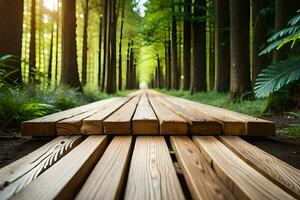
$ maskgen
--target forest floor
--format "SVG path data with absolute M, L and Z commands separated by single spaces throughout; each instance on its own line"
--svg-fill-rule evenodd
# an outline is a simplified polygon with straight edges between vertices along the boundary
M 237 104 L 228 104 L 228 94 L 222 94 L 210 92 L 204 93 L 198 93 L 192 96 L 188 92 L 176 91 L 161 91 L 172 95 L 181 97 L 220 107 L 250 115 L 257 116 L 272 121 L 276 123 L 276 135 L 271 137 L 242 137 L 247 141 L 295 167 L 300 169 L 300 120 L 299 113 L 295 112 L 283 113 L 279 115 L 262 115 L 261 112 L 266 106 L 266 99 L 249 101 L 242 101 Z M 21 137 L 20 134 L 15 132 L 14 134 L 9 133 L 9 134 L 0 133 L 0 168 L 24 156 L 45 144 L 54 138 L 41 138 Z

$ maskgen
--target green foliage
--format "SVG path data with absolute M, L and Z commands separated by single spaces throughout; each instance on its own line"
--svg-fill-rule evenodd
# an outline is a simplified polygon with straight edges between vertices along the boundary
M 291 48 L 292 47 L 293 47 L 298 39 L 300 39 L 300 11 L 295 17 L 290 20 L 287 26 L 287 27 L 276 33 L 271 37 L 268 40 L 268 45 L 265 49 L 261 51 L 259 55 L 261 55 L 269 53 L 273 50 L 276 49 L 278 50 L 279 49 L 283 46 L 291 42 L 292 42 Z
M 14 80 L 13 77 L 15 76 L 12 76 L 20 70 L 21 69 L 16 69 L 15 66 L 11 65 L 11 63 L 16 63 L 20 62 L 18 57 L 11 55 L 5 55 L 1 57 L 0 58 L 0 86 L 6 84 L 15 85 L 13 86 L 17 85 L 17 80 Z
M 282 88 L 284 86 L 288 84 L 293 81 L 300 79 L 300 56 L 298 57 L 291 57 L 284 61 L 280 61 L 272 64 L 262 71 L 258 76 L 254 89 L 255 91 L 256 97 L 260 98 L 262 97 L 266 97 Z
M 249 115 L 258 116 L 260 116 L 262 111 L 266 107 L 267 103 L 267 99 L 258 99 L 250 101 L 251 100 L 242 100 L 237 103 L 232 103 L 228 102 L 229 96 L 231 94 L 227 93 L 205 92 L 196 93 L 192 95 L 189 92 L 185 91 L 177 91 L 173 90 L 169 91 L 165 90 L 159 90 L 162 92 L 175 96 L 199 102 L 206 104 L 223 108 L 242 113 Z
M 276 131 L 276 135 L 285 136 L 300 137 L 300 126 L 296 124 L 294 125 L 293 125 L 289 127 L 281 129 Z

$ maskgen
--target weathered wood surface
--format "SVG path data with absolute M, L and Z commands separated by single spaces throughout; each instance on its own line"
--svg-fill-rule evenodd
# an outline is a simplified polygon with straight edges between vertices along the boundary
M 178 179 L 174 168 L 172 162 L 170 155 L 168 151 L 167 145 L 163 137 L 159 136 L 152 137 L 150 136 L 138 136 L 136 140 L 135 146 L 130 165 L 130 170 L 128 176 L 127 184 L 125 194 L 125 200 L 134 200 L 163 199 L 165 200 L 170 199 L 170 200 L 185 199 Z
M 82 136 L 72 136 L 68 137 L 64 136 L 60 136 L 51 141 L 28 155 L 1 169 L 0 172 L 0 200 L 8 199 L 12 196 L 17 193 L 27 185 L 35 179 L 46 170 L 55 164 L 57 161 L 74 148 L 82 141 Z
M 193 140 L 200 149 L 205 158 L 210 164 L 216 173 L 229 189 L 233 193 L 237 199 L 275 199 L 279 200 L 286 199 L 284 200 L 294 199 L 294 198 L 254 169 L 232 152 L 226 146 L 213 136 L 193 136 Z
M 162 104 L 157 98 L 153 96 L 149 96 L 149 100 L 159 121 L 159 128 L 160 134 L 164 135 L 167 134 L 167 135 L 174 134 L 187 134 L 188 132 L 188 124 L 185 120 L 169 109 Z
M 133 116 L 140 98 L 140 95 L 138 95 L 132 98 L 132 99 L 119 109 L 106 119 L 103 121 L 104 131 L 105 134 L 131 134 L 131 128 L 132 130 L 131 124 L 131 120 Z
M 132 120 L 132 134 L 142 134 L 140 135 L 147 134 L 151 134 L 156 135 L 154 134 L 159 134 L 158 121 L 158 120 L 148 100 L 146 93 L 144 93 L 141 97 Z
M 14 196 L 13 195 L 12 199 L 29 199 L 27 200 L 36 199 L 42 200 L 59 199 L 73 199 L 83 183 L 88 176 L 91 170 L 97 162 L 101 156 L 105 149 L 107 145 L 107 136 L 90 136 L 86 139 L 74 149 L 55 164 L 43 173 L 36 179 Z
M 193 199 L 217 200 L 218 199 L 227 200 L 234 199 L 233 195 L 229 191 L 213 171 L 194 143 L 186 136 L 171 136 L 170 138 L 173 150 L 175 153 L 184 175 L 187 184 Z
M 300 199 L 300 170 L 293 167 L 271 155 L 260 149 L 250 144 L 244 140 L 236 136 L 220 136 L 219 139 L 230 149 L 234 152 L 251 166 L 258 171 L 263 174 L 268 178 L 287 192 L 292 195 L 296 198 Z
M 126 175 L 126 172 L 128 168 L 130 157 L 131 152 L 132 136 L 116 136 L 112 140 L 102 157 L 93 170 L 77 196 L 76 199 L 80 200 L 83 199 L 103 199 L 108 200 L 119 199 Z
M 22 123 L 21 127 L 23 136 L 51 136 L 56 135 L 56 123 L 65 119 L 74 117 L 75 116 L 83 113 L 88 112 L 114 100 L 116 98 L 109 98 L 111 99 L 107 99 L 89 104 L 71 109 L 56 113 L 39 118 L 36 119 L 23 122 Z

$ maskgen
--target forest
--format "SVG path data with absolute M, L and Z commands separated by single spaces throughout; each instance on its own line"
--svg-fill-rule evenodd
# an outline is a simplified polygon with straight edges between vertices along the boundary
M 300 128 L 296 121 L 300 118 L 300 52 L 298 40 L 300 36 L 300 0 L 281 0 L 0 0 L 0 126 L 1 134 L 14 132 L 19 129 L 20 122 L 110 97 L 123 95 L 140 88 L 154 88 L 162 92 L 245 113 L 258 116 L 274 117 L 280 121 L 294 120 L 287 125 L 294 124 L 286 134 L 299 135 Z

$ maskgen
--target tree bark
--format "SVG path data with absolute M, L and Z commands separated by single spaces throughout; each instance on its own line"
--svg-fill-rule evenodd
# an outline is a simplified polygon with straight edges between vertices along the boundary
M 118 90 L 122 90 L 122 84 L 123 86 L 122 81 L 122 47 L 123 31 L 124 20 L 125 8 L 125 0 L 122 0 L 122 13 L 121 18 L 120 33 L 119 50 L 119 66 L 118 83 Z
M 128 42 L 127 55 L 126 70 L 126 89 L 130 89 L 130 41 Z
M 178 90 L 179 88 L 179 74 L 178 63 L 177 46 L 177 29 L 175 12 L 175 8 L 174 1 L 172 0 L 172 14 L 173 12 L 172 21 L 172 67 L 171 71 L 172 71 L 171 85 L 172 89 Z
M 60 0 L 57 0 L 57 4 L 56 19 L 56 27 L 57 25 L 56 30 L 56 48 L 55 63 L 55 86 L 57 86 L 58 78 L 58 60 L 59 44 L 59 6 Z
M 104 36 L 103 53 L 103 62 L 102 79 L 102 86 L 101 90 L 104 91 L 105 89 L 106 74 L 107 62 L 108 62 L 107 58 L 109 58 L 109 56 L 108 52 L 107 52 L 109 48 L 108 39 L 108 28 L 109 24 L 108 7 L 108 0 L 103 0 L 103 32 Z
M 133 41 L 131 41 L 130 53 L 129 60 L 129 67 L 130 73 L 129 78 L 130 76 L 129 85 L 129 89 L 133 89 L 134 87 L 134 52 L 133 45 Z
M 210 55 L 209 62 L 209 89 L 212 90 L 214 89 L 214 85 L 215 69 L 215 59 L 214 38 L 215 33 L 214 24 L 215 19 L 214 16 L 208 16 L 212 14 L 208 13 L 207 15 L 209 18 L 209 24 L 208 22 L 209 30 L 209 34 L 210 38 L 209 43 L 209 57 Z M 214 10 L 214 0 L 210 0 L 209 3 L 209 10 Z
M 73 87 L 81 89 L 81 85 L 79 79 L 77 60 L 76 39 L 76 1 L 74 0 L 62 0 L 62 65 L 61 80 L 61 84 L 64 84 Z
M 268 55 L 263 55 L 259 56 L 259 54 L 262 49 L 265 45 L 268 38 L 266 24 L 270 21 L 267 21 L 267 18 L 261 14 L 261 10 L 265 8 L 271 4 L 270 0 L 253 0 L 252 6 L 252 10 L 253 32 L 253 54 L 252 75 L 252 84 L 254 87 L 256 80 L 257 76 L 269 63 Z
M 167 89 L 170 90 L 171 88 L 171 80 L 172 72 L 171 68 L 172 64 L 171 53 L 171 41 L 169 38 L 167 46 L 167 62 L 168 60 L 167 68 L 168 74 L 167 79 L 168 77 L 167 84 Z
M 205 17 L 206 15 L 206 10 L 204 9 L 206 6 L 206 1 L 204 0 L 195 0 L 194 5 L 194 12 L 193 27 L 192 31 L 193 37 L 193 48 L 194 52 L 193 59 L 193 70 L 191 86 L 191 93 L 193 93 L 201 91 L 206 91 L 207 89 L 206 76 L 206 20 L 204 19 L 200 19 L 200 17 Z
M 184 20 L 183 47 L 183 65 L 184 71 L 183 69 L 184 74 L 183 87 L 184 90 L 189 90 L 191 82 L 191 9 L 192 1 L 190 0 L 185 0 L 184 3 L 184 16 L 185 16 Z
M 249 34 L 250 4 L 248 0 L 230 0 L 230 50 L 231 56 L 230 93 L 230 101 L 236 101 L 243 94 L 251 90 L 250 73 L 250 64 L 249 41 Z
M 36 63 L 36 0 L 32 0 L 31 5 L 31 19 L 30 40 L 29 64 L 29 82 L 34 83 L 35 81 Z
M 86 85 L 87 81 L 87 62 L 88 44 L 88 27 L 89 9 L 89 0 L 85 0 L 84 2 L 83 9 L 83 37 L 82 54 L 82 85 Z
M 215 69 L 215 80 L 214 91 L 221 92 L 228 91 L 230 86 L 230 44 L 229 40 L 230 35 L 229 33 L 230 19 L 229 4 L 229 0 L 215 0 Z
M 101 85 L 101 61 L 102 45 L 102 30 L 103 26 L 102 28 L 103 24 L 102 19 L 104 17 L 100 16 L 99 23 L 99 45 L 98 49 L 99 47 L 98 52 L 98 86 L 100 89 Z
M 52 76 L 52 69 L 53 57 L 52 59 L 53 55 L 53 48 L 54 32 L 54 22 L 52 22 L 51 32 L 50 45 L 49 56 L 48 71 L 48 86 L 51 86 Z

